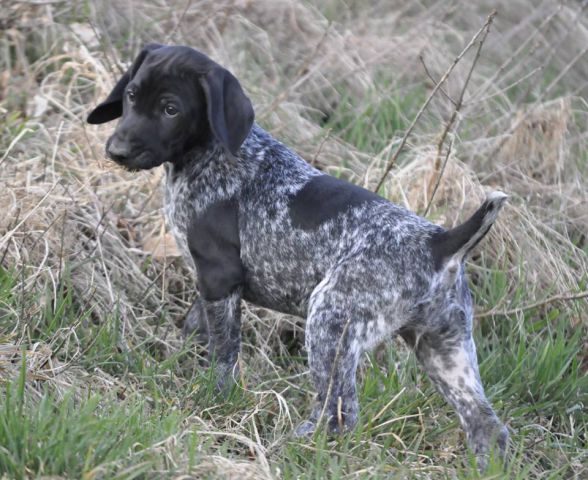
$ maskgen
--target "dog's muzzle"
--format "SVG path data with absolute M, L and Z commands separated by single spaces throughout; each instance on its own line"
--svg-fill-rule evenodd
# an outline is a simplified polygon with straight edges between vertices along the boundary
M 111 159 L 120 164 L 124 164 L 126 160 L 130 157 L 130 148 L 126 142 L 121 142 L 116 136 L 112 136 L 109 140 L 106 146 L 106 153 Z

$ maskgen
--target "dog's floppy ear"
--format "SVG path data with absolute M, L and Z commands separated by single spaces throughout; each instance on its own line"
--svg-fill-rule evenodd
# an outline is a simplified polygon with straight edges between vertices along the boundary
M 142 64 L 146 56 L 151 51 L 163 47 L 163 45 L 153 43 L 145 46 L 136 58 L 131 66 L 118 81 L 113 89 L 106 99 L 95 108 L 87 117 L 87 122 L 91 124 L 102 124 L 118 118 L 122 115 L 122 101 L 124 92 L 127 85 Z
M 207 116 L 212 132 L 216 138 L 232 155 L 236 155 L 239 149 L 249 133 L 254 120 L 254 111 L 250 101 L 243 91 L 239 82 L 231 73 L 222 67 L 216 66 L 207 73 L 199 77 L 200 83 L 204 91 L 207 103 Z

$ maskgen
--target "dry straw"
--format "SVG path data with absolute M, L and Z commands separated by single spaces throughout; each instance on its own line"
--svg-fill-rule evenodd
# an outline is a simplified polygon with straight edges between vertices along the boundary
M 588 270 L 586 251 L 588 188 L 586 177 L 588 75 L 586 57 L 588 23 L 575 2 L 516 0 L 472 2 L 371 2 L 297 2 L 293 0 L 225 1 L 157 1 L 99 2 L 2 2 L 0 23 L 6 34 L 0 40 L 0 77 L 0 112 L 4 124 L 0 137 L 0 256 L 3 266 L 13 268 L 19 280 L 13 291 L 37 290 L 48 305 L 55 304 L 66 275 L 75 294 L 81 321 L 104 325 L 117 315 L 121 350 L 149 344 L 167 358 L 184 345 L 175 325 L 195 295 L 194 281 L 166 232 L 162 211 L 161 170 L 130 175 L 103 159 L 103 144 L 112 128 L 85 126 L 83 117 L 107 92 L 145 41 L 162 41 L 196 46 L 233 70 L 253 100 L 264 126 L 318 166 L 368 186 L 378 185 L 388 197 L 449 227 L 466 218 L 492 188 L 507 191 L 512 199 L 469 268 L 474 282 L 494 267 L 507 273 L 508 286 L 496 304 L 479 306 L 486 316 L 544 307 L 546 298 L 586 323 L 586 303 L 578 289 Z M 280 444 L 293 422 L 283 397 L 284 390 L 296 389 L 303 372 L 285 373 L 270 360 L 276 352 L 288 354 L 284 336 L 301 340 L 301 320 L 246 305 L 244 311 L 245 356 L 251 372 L 247 386 L 255 396 L 260 410 L 270 398 L 281 406 L 273 440 L 256 438 L 248 419 L 191 419 L 211 435 L 229 435 L 255 453 L 255 463 L 213 456 L 197 467 L 200 473 L 252 478 L 271 478 L 264 452 Z M 27 355 L 27 390 L 33 397 L 41 383 L 59 393 L 113 388 L 117 381 L 101 371 L 86 372 L 76 361 L 83 356 L 73 325 L 57 332 L 51 343 L 28 345 L 25 325 L 38 316 L 42 305 L 28 305 L 8 331 L 0 332 L 0 374 L 3 379 L 16 377 L 22 353 Z M 343 130 L 323 125 L 344 109 L 361 118 L 369 106 L 390 98 L 410 96 L 417 84 L 425 87 L 426 95 L 414 97 L 414 122 L 403 131 L 389 132 L 388 147 L 375 155 L 346 143 Z M 257 372 L 281 376 L 280 389 L 255 377 Z M 513 304 L 513 293 L 524 284 L 529 305 Z M 182 464 L 171 439 L 157 447 Z M 548 84 L 539 83 L 537 72 L 551 71 Z M 475 58 L 465 54 L 479 42 Z M 55 352 L 70 352 L 58 361 Z

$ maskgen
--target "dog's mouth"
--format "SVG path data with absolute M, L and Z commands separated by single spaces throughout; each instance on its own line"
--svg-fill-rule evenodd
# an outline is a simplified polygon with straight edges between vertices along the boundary
M 137 171 L 141 169 L 141 165 L 144 164 L 147 159 L 148 155 L 146 151 L 142 151 L 137 154 L 131 156 L 124 161 L 119 163 L 122 167 L 129 171 Z
M 147 150 L 143 150 L 128 156 L 123 157 L 110 154 L 107 150 L 107 155 L 109 159 L 122 168 L 127 171 L 134 172 L 145 169 L 149 169 L 153 166 L 151 156 Z
M 117 166 L 121 167 L 124 171 L 129 172 L 131 173 L 138 172 L 141 170 L 140 168 L 127 165 L 116 162 Z

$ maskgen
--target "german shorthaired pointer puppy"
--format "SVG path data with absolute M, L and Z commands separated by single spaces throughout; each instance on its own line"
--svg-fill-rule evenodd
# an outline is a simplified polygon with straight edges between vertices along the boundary
M 464 271 L 464 258 L 490 229 L 507 195 L 494 191 L 467 222 L 448 231 L 371 192 L 318 171 L 254 123 L 254 112 L 236 77 L 204 55 L 188 47 L 150 44 L 142 51 L 105 100 L 89 114 L 88 123 L 99 124 L 122 117 L 106 146 L 108 157 L 129 170 L 149 169 L 163 164 L 166 172 L 165 209 L 168 221 L 179 247 L 197 272 L 200 296 L 187 314 L 185 332 L 196 330 L 208 340 L 208 351 L 221 388 L 232 381 L 240 348 L 240 304 L 242 299 L 267 308 L 307 318 L 305 339 L 311 376 L 319 396 L 308 420 L 296 429 L 298 436 L 312 433 L 323 418 L 332 433 L 352 428 L 359 417 L 355 373 L 362 353 L 394 335 L 401 335 L 415 350 L 418 359 L 441 394 L 454 407 L 482 469 L 493 441 L 503 453 L 508 435 L 485 396 L 479 374 L 472 332 L 473 306 Z

